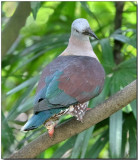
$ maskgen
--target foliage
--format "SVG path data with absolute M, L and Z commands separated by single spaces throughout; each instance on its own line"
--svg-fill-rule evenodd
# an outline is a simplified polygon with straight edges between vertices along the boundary
M 116 13 L 115 2 L 57 2 L 31 2 L 32 13 L 30 15 L 27 19 L 26 24 L 21 30 L 19 36 L 2 61 L 2 156 L 7 157 L 14 151 L 24 146 L 25 144 L 30 142 L 43 133 L 46 129 L 42 126 L 34 131 L 30 131 L 26 133 L 21 132 L 20 129 L 24 124 L 27 119 L 26 119 L 33 111 L 33 99 L 39 77 L 43 68 L 61 53 L 67 45 L 70 33 L 70 27 L 73 20 L 81 17 L 86 18 L 89 22 L 91 27 L 99 38 L 101 40 L 91 40 L 91 43 L 100 61 L 104 67 L 106 72 L 106 76 L 104 88 L 101 94 L 97 97 L 90 101 L 89 106 L 91 108 L 100 103 L 135 79 L 136 79 L 136 2 L 123 2 L 125 3 L 122 15 L 123 19 L 121 27 L 114 31 L 115 24 L 114 19 Z M 40 158 L 117 158 L 136 158 L 136 101 L 133 101 L 123 109 L 114 114 L 109 118 L 103 121 L 75 136 L 74 136 L 67 140 L 51 147 L 39 155 L 37 156 Z M 4 29 L 7 19 L 10 18 L 9 13 L 5 8 L 11 3 L 11 10 L 13 11 L 17 4 L 15 2 L 3 2 L 2 7 L 2 23 Z M 120 64 L 116 64 L 113 53 L 114 40 L 117 40 L 123 44 L 120 53 L 122 60 Z M 63 122 L 67 117 L 62 117 L 60 122 Z

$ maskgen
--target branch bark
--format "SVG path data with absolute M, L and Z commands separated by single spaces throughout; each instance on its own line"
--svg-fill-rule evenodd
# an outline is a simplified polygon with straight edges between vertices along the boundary
M 31 2 L 19 2 L 19 4 L 13 16 L 12 16 L 2 32 L 2 56 L 4 56 L 10 48 L 14 42 L 17 38 L 20 30 L 24 25 L 26 21 L 26 19 L 29 15 L 31 10 L 30 3 Z
M 107 118 L 114 113 L 121 109 L 132 101 L 136 98 L 136 80 L 135 80 L 124 88 L 108 99 L 106 100 L 101 104 L 90 110 L 86 114 L 84 118 L 84 122 L 83 124 L 74 118 L 65 123 L 58 126 L 55 130 L 55 134 L 53 139 L 50 139 L 47 133 L 42 134 L 42 135 L 35 140 L 28 144 L 18 151 L 9 157 L 12 158 L 33 158 L 40 154 L 40 153 L 53 145 L 69 138 L 74 135 L 79 133 L 85 130 L 99 122 Z

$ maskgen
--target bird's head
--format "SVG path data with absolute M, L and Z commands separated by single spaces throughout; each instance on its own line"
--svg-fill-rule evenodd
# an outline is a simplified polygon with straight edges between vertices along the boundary
M 82 18 L 81 18 L 74 20 L 71 27 L 71 34 L 76 37 L 83 39 L 88 39 L 89 36 L 93 37 L 97 39 L 98 39 L 94 32 L 92 31 L 89 24 L 87 20 Z

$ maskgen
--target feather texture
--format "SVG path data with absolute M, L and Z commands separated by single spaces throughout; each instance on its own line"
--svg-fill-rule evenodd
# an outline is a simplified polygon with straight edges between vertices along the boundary
M 100 63 L 94 58 L 86 56 L 60 56 L 56 59 L 45 68 L 43 72 L 38 85 L 35 103 L 38 103 L 39 99 L 44 98 L 45 98 L 52 104 L 58 104 L 62 105 L 67 106 L 71 105 L 75 103 L 82 103 L 87 101 L 96 96 L 101 92 L 104 82 L 104 77 L 105 75 L 104 70 Z
M 23 128 L 25 130 L 29 130 L 34 129 L 41 125 L 51 117 L 56 114 L 57 114 L 63 109 L 72 105 L 83 103 L 98 95 L 101 91 L 103 87 L 105 74 L 103 68 L 97 59 L 92 57 L 84 56 L 60 56 L 44 68 L 38 86 L 35 99 L 35 104 L 39 104 L 42 99 L 46 99 L 46 106 L 51 107 L 51 109 L 47 110 L 43 107 L 40 113 L 39 109 L 35 108 L 35 113 L 33 117 L 27 122 Z M 61 106 L 65 106 L 65 108 L 60 108 Z M 56 109 L 52 109 L 52 106 L 53 107 L 58 108 Z

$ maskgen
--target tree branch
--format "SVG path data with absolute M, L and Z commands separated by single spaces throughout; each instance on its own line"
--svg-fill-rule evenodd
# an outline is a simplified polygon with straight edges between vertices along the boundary
M 14 42 L 17 38 L 20 30 L 24 25 L 26 21 L 26 19 L 29 15 L 31 10 L 30 6 L 30 2 L 19 2 L 19 4 L 13 16 L 12 16 L 2 32 L 2 56 L 4 56 L 10 48 Z
M 67 122 L 64 123 L 58 126 L 55 130 L 55 134 L 53 140 L 49 138 L 48 134 L 46 133 L 43 134 L 35 140 L 28 144 L 18 151 L 9 157 L 12 158 L 33 158 L 40 154 L 40 153 L 53 145 L 69 138 L 74 135 L 79 133 L 85 130 L 103 120 L 107 118 L 111 115 L 119 110 L 128 104 L 136 98 L 136 80 L 135 80 L 124 88 L 108 99 L 106 100 L 101 104 L 90 110 L 86 114 L 84 118 L 84 123 L 82 123 L 73 118 Z

